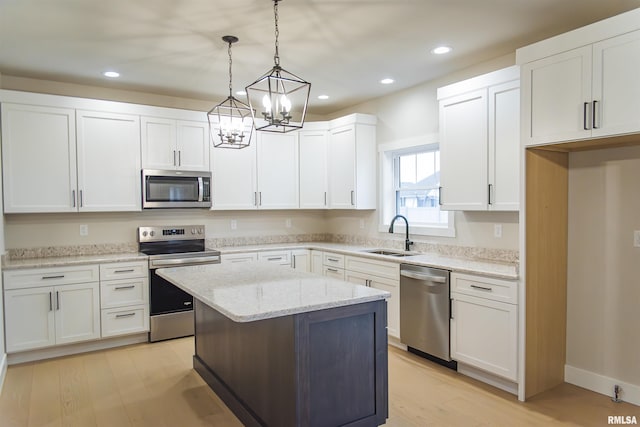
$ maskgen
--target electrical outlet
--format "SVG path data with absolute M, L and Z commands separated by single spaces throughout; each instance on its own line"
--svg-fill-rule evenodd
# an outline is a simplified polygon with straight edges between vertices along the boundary
M 79 230 L 80 236 L 88 236 L 89 232 L 88 227 L 88 225 L 80 225 Z
M 291 228 L 292 224 L 292 222 L 290 218 L 288 218 L 285 220 L 285 224 L 286 228 Z
M 364 229 L 365 227 L 365 223 L 364 219 L 360 219 L 359 221 L 359 225 L 360 229 Z
M 230 223 L 230 226 L 232 230 L 236 230 L 237 228 L 237 220 L 233 219 L 232 219 Z
M 502 236 L 502 224 L 494 224 L 494 237 L 497 238 L 501 238 Z
M 635 230 L 633 236 L 633 243 L 634 247 L 640 247 L 640 230 Z

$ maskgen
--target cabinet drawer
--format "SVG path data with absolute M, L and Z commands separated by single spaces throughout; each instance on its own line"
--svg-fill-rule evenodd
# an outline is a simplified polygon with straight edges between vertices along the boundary
M 148 306 L 136 306 L 132 307 L 119 309 L 106 309 L 101 311 L 102 337 L 107 337 L 143 332 L 149 331 L 149 317 Z
M 5 290 L 14 289 L 21 289 L 34 287 L 53 286 L 61 284 L 68 284 L 94 282 L 99 281 L 99 270 L 98 265 L 82 265 L 80 266 L 54 267 L 48 268 L 29 269 L 4 271 L 3 273 Z
M 345 268 L 346 270 L 364 273 L 380 277 L 399 280 L 399 264 L 389 262 L 372 260 L 364 258 L 349 256 L 347 256 L 345 260 Z
M 513 281 L 490 278 L 458 273 L 451 273 L 451 292 L 455 292 L 459 293 L 493 300 L 513 304 L 517 304 L 517 294 L 518 290 L 517 281 Z
M 100 280 L 106 280 L 119 279 L 134 278 L 147 277 L 148 273 L 148 261 L 134 261 L 136 262 L 103 264 L 100 265 Z
M 326 253 L 326 251 L 323 255 L 323 265 L 328 266 L 342 268 L 344 268 L 345 264 L 345 256 L 343 255 L 331 253 Z
M 323 275 L 326 276 L 342 280 L 346 279 L 345 278 L 345 270 L 341 268 L 334 267 L 328 266 L 324 266 L 323 269 Z
M 271 251 L 267 252 L 258 252 L 258 261 L 265 261 L 283 265 L 291 265 L 291 251 Z
M 257 260 L 257 255 L 254 251 L 250 253 L 226 254 L 221 254 L 221 263 L 234 263 L 253 262 Z
M 128 306 L 144 304 L 148 303 L 149 297 L 148 282 L 148 278 L 143 278 L 125 279 L 106 281 L 101 282 L 100 292 L 102 309 L 108 308 Z

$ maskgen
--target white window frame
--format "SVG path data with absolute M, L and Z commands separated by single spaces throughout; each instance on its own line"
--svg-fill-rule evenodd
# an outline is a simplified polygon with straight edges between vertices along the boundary
M 423 136 L 379 145 L 378 149 L 380 165 L 379 206 L 379 232 L 388 232 L 391 220 L 396 215 L 396 200 L 394 176 L 394 156 L 401 153 L 415 150 L 422 147 L 427 148 L 435 148 L 439 147 L 439 135 L 436 133 Z M 455 215 L 453 211 L 448 211 L 448 223 L 446 227 L 416 225 L 410 224 L 410 234 L 441 237 L 455 237 Z M 394 225 L 394 234 L 405 234 L 405 227 L 404 222 L 396 222 Z

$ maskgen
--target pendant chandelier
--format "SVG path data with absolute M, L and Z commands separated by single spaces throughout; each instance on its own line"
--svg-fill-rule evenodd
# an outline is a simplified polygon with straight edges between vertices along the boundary
M 279 49 L 278 4 L 279 0 L 273 0 L 274 4 L 275 30 L 275 44 L 274 67 L 246 88 L 247 96 L 251 110 L 254 115 L 255 130 L 262 131 L 279 132 L 283 133 L 302 128 L 304 124 L 311 84 L 280 67 Z
M 210 134 L 214 147 L 241 149 L 250 145 L 253 128 L 253 112 L 249 106 L 235 98 L 232 93 L 232 59 L 231 50 L 232 44 L 237 42 L 238 38 L 234 36 L 225 36 L 221 39 L 228 44 L 229 68 L 229 96 L 222 102 L 211 109 L 207 114 L 208 118 Z

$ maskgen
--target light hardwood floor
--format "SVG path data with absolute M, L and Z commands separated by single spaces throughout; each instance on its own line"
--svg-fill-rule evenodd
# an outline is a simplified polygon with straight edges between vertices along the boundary
M 151 344 L 143 344 L 9 367 L 0 401 L 0 427 L 53 426 L 118 426 L 188 427 L 195 426 L 241 426 L 241 424 L 192 369 L 193 338 L 187 338 Z M 627 404 L 615 404 L 607 397 L 566 384 L 524 403 L 518 402 L 515 397 L 441 367 L 409 353 L 390 347 L 389 356 L 389 393 L 390 417 L 386 425 L 390 427 L 441 426 L 607 426 L 607 415 L 636 415 L 640 420 L 640 407 Z

